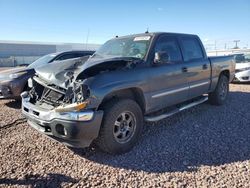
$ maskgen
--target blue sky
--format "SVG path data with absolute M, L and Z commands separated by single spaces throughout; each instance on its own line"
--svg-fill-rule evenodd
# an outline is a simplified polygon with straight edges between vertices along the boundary
M 182 32 L 198 34 L 205 43 L 213 45 L 216 41 L 219 46 L 225 43 L 232 46 L 232 40 L 237 39 L 242 41 L 238 44 L 242 47 L 246 46 L 250 47 L 250 0 L 211 0 L 207 1 L 203 0 L 175 0 L 170 1 L 162 0 L 147 1 L 125 0 L 122 1 L 108 0 L 103 1 L 99 0 L 67 0 L 54 1 L 44 0 L 0 0 L 0 40 L 14 40 L 31 41 L 54 42 L 69 42 L 82 43 L 86 42 L 88 33 L 89 33 L 88 43 L 102 43 L 116 35 L 124 35 L 145 32 L 148 27 L 150 31 Z

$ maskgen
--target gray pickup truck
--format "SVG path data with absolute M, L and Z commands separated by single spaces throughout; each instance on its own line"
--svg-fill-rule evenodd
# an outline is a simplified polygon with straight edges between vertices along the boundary
M 88 59 L 80 58 L 58 62 L 36 69 L 36 76 L 29 80 L 30 91 L 22 92 L 22 112 L 27 117 L 29 125 L 44 134 L 71 147 L 87 147 L 93 143 L 106 152 L 113 154 L 119 154 L 129 151 L 135 144 L 141 134 L 143 127 L 144 121 L 154 122 L 168 117 L 176 113 L 199 104 L 207 100 L 213 105 L 221 105 L 226 101 L 229 89 L 229 83 L 234 78 L 235 70 L 235 64 L 233 56 L 208 58 L 199 37 L 195 35 L 157 32 L 159 33 L 147 33 L 114 38 L 108 41 Z

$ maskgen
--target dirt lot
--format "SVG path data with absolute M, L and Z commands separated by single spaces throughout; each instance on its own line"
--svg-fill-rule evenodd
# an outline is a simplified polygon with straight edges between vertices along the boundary
M 230 85 L 231 92 L 226 105 L 217 107 L 207 104 L 203 104 L 154 124 L 146 124 L 143 134 L 139 142 L 131 152 L 118 156 L 112 156 L 102 153 L 96 149 L 76 150 L 72 151 L 66 147 L 39 134 L 27 125 L 20 114 L 20 104 L 7 100 L 0 100 L 0 187 L 10 186 L 17 187 L 87 187 L 97 186 L 102 187 L 204 187 L 250 187 L 250 84 Z

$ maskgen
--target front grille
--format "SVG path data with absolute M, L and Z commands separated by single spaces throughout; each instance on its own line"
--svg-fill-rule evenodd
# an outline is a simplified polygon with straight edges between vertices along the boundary
M 247 80 L 249 80 L 249 76 L 246 76 L 241 78 L 246 81 Z

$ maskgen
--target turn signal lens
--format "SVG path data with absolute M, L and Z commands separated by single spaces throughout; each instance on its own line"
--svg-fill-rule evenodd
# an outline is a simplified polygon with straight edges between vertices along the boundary
M 79 103 L 75 103 L 64 106 L 60 106 L 56 108 L 55 107 L 55 112 L 68 112 L 79 111 L 87 107 L 88 103 L 88 101 L 84 101 L 86 102 Z

